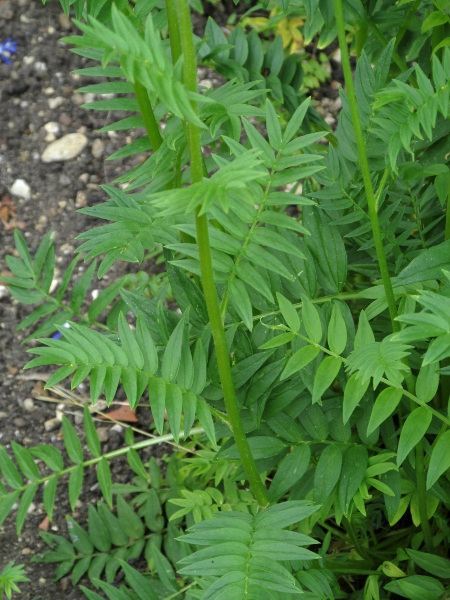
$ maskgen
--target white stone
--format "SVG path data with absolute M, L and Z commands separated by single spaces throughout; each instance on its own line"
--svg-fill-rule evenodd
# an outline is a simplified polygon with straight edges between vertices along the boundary
M 49 143 L 55 141 L 56 139 L 56 138 L 55 134 L 51 133 L 47 133 L 44 139 L 44 141 L 45 141 Z
M 31 398 L 26 398 L 23 403 L 23 408 L 28 412 L 34 412 L 35 410 L 35 404 L 33 399 Z
M 45 62 L 39 61 L 37 61 L 34 63 L 34 67 L 36 71 L 41 72 L 46 72 L 47 70 L 47 66 Z
M 76 195 L 75 206 L 78 208 L 82 208 L 86 206 L 87 204 L 88 199 L 87 194 L 83 191 L 78 191 Z
M 9 296 L 9 294 L 8 290 L 6 286 L 0 285 L 0 300 Z
M 107 427 L 100 427 L 96 429 L 100 442 L 107 442 L 109 438 L 109 428 Z
M 49 432 L 56 429 L 60 427 L 60 422 L 57 418 L 53 418 L 48 420 L 44 422 L 44 428 L 46 432 Z
M 337 48 L 330 56 L 330 58 L 339 63 L 341 63 L 342 59 L 341 56 L 341 52 L 339 48 Z
M 51 98 L 48 101 L 49 108 L 53 110 L 59 107 L 65 102 L 65 98 L 61 96 L 55 96 L 57 97 Z
M 72 133 L 66 135 L 50 144 L 44 151 L 42 155 L 42 162 L 47 163 L 71 160 L 79 155 L 86 147 L 88 143 L 88 139 L 85 135 L 78 133 Z
M 17 179 L 13 184 L 10 189 L 11 194 L 21 197 L 28 200 L 31 196 L 31 189 L 27 182 L 23 179 Z
M 47 133 L 58 134 L 60 130 L 60 126 L 58 122 L 52 121 L 47 123 L 44 125 L 44 129 Z
M 93 141 L 93 142 L 91 151 L 94 158 L 100 158 L 103 154 L 105 150 L 105 146 L 103 141 L 98 138 Z

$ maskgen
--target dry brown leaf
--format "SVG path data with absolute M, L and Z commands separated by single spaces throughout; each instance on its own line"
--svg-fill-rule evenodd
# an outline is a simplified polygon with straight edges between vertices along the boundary
M 50 520 L 48 516 L 45 516 L 45 517 L 39 525 L 38 528 L 43 531 L 47 531 L 49 530 Z
M 116 409 L 107 413 L 100 415 L 100 418 L 105 419 L 114 419 L 118 421 L 127 422 L 136 422 L 139 420 L 136 416 L 136 412 L 127 405 L 123 405 Z

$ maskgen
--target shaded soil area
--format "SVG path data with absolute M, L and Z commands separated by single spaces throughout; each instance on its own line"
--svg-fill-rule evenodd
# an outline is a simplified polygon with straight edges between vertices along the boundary
M 76 212 L 77 208 L 92 205 L 106 198 L 99 184 L 111 182 L 138 158 L 107 162 L 106 157 L 143 132 L 100 134 L 96 131 L 121 115 L 86 110 L 80 106 L 95 99 L 91 94 L 79 94 L 76 89 L 94 82 L 71 72 L 89 64 L 87 60 L 68 51 L 68 46 L 59 41 L 61 37 L 75 32 L 56 1 L 44 6 L 33 0 L 0 0 L 0 43 L 9 38 L 18 42 L 17 55 L 11 57 L 13 65 L 0 64 L 0 274 L 8 275 L 5 255 L 14 254 L 13 229 L 17 226 L 22 232 L 33 255 L 47 230 L 54 229 L 57 261 L 56 279 L 60 280 L 73 256 L 76 235 L 92 227 L 92 220 Z M 55 395 L 46 402 L 38 399 L 42 396 L 42 381 L 24 373 L 21 368 L 30 359 L 21 343 L 27 333 L 15 331 L 17 326 L 31 309 L 13 300 L 5 287 L 0 286 L 0 442 L 10 451 L 9 442 L 13 440 L 27 447 L 49 443 L 63 450 L 60 420 L 63 409 Z M 47 548 L 38 535 L 45 513 L 40 489 L 33 502 L 21 534 L 17 539 L 14 521 L 15 513 L 0 527 L 0 571 L 11 561 L 25 564 L 30 583 L 20 585 L 23 598 L 29 600 L 80 600 L 86 597 L 76 588 L 72 588 L 68 577 L 52 583 L 54 569 L 51 564 L 31 563 L 30 559 Z M 76 157 L 64 162 L 43 162 L 42 155 L 52 142 L 66 135 L 76 133 L 86 137 L 85 147 Z M 65 515 L 70 513 L 66 481 L 59 488 L 54 518 L 49 530 L 66 535 Z M 96 475 L 87 471 L 83 491 L 74 516 L 82 523 L 89 503 L 99 497 Z M 332 126 L 340 107 L 336 85 L 314 94 L 322 105 L 321 112 Z M 103 434 L 105 452 L 119 447 L 123 441 L 123 429 L 109 427 Z M 131 477 L 125 460 L 112 464 L 114 482 L 125 482 Z M 123 266 L 112 270 L 100 286 L 127 272 Z M 74 421 L 78 433 L 82 431 L 78 414 Z M 202 29 L 205 20 L 197 19 L 196 29 Z M 79 264 L 77 276 L 83 274 L 84 266 Z M 339 65 L 332 64 L 333 70 L 339 70 Z M 333 71 L 334 79 L 340 76 Z

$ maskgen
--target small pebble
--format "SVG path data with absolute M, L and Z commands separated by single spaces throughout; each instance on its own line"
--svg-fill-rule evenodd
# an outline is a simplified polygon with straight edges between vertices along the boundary
M 53 98 L 50 98 L 48 101 L 49 108 L 53 110 L 59 107 L 65 102 L 65 98 L 64 98 L 61 96 L 57 96 Z
M 330 56 L 330 58 L 336 62 L 341 63 L 342 59 L 341 58 L 341 53 L 340 48 L 337 48 Z
M 51 95 L 55 93 L 55 91 L 53 87 L 48 87 L 43 90 L 44 94 L 49 95 Z
M 28 200 L 31 196 L 31 189 L 27 182 L 23 179 L 17 179 L 13 184 L 10 189 L 11 194 L 21 197 Z
M 77 105 L 81 105 L 84 104 L 85 100 L 83 95 L 79 93 L 74 93 L 76 94 L 73 94 L 71 99 L 73 103 Z
M 9 297 L 9 292 L 6 286 L 0 285 L 0 300 L 4 298 Z
M 74 421 L 76 425 L 82 425 L 84 421 L 83 413 L 79 412 L 76 412 L 74 416 Z
M 60 185 L 65 187 L 70 185 L 71 183 L 71 179 L 65 174 L 61 174 L 59 178 L 59 183 Z M 64 206 L 61 208 L 65 208 L 67 206 L 67 202 L 63 201 L 62 202 L 65 202 Z M 61 206 L 61 202 L 58 204 Z
M 42 162 L 47 163 L 71 160 L 72 159 L 77 157 L 86 147 L 88 143 L 88 139 L 85 135 L 78 133 L 72 133 L 66 135 L 47 146 L 42 155 Z
M 60 427 L 60 422 L 57 418 L 53 418 L 46 421 L 45 420 L 44 427 L 45 431 L 48 432 L 52 431 Z
M 109 438 L 109 428 L 107 427 L 99 427 L 98 429 L 97 427 L 97 432 L 100 442 L 107 442 Z
M 45 62 L 40 61 L 36 61 L 34 64 L 34 69 L 39 72 L 44 73 L 47 71 L 47 66 Z
M 26 422 L 23 418 L 19 417 L 14 419 L 13 422 L 15 426 L 21 428 L 26 426 Z
M 14 16 L 14 12 L 13 10 L 12 3 L 8 0 L 4 0 L 4 1 L 0 3 L 0 19 L 8 20 L 12 20 Z
M 4 412 L 5 411 L 0 411 L 0 420 L 4 419 L 8 417 L 8 413 Z
M 64 112 L 60 114 L 59 119 L 59 123 L 62 125 L 67 126 L 71 125 L 72 121 L 72 119 L 68 113 L 67 113 Z
M 60 13 L 58 17 L 59 23 L 62 29 L 69 30 L 70 30 L 72 25 L 70 19 L 64 14 L 66 13 Z
M 24 555 L 28 555 L 31 554 L 32 551 L 31 548 L 25 547 L 27 548 L 23 548 L 21 552 L 23 556 Z
M 78 208 L 82 208 L 86 206 L 87 204 L 87 199 L 88 201 L 87 194 L 83 191 L 78 191 L 76 195 L 75 206 Z
M 103 154 L 105 150 L 105 145 L 103 141 L 98 138 L 93 141 L 92 148 L 92 154 L 94 158 L 100 158 Z
M 44 129 L 47 133 L 58 134 L 60 130 L 60 124 L 54 121 L 50 121 L 44 125 Z
M 26 398 L 23 403 L 23 408 L 28 412 L 34 412 L 35 410 L 35 404 L 33 399 L 31 398 Z

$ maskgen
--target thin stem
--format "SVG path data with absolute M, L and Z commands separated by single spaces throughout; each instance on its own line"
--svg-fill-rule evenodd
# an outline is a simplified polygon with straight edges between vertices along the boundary
M 151 446 L 169 442 L 174 440 L 173 434 L 167 434 L 157 438 L 144 440 L 137 442 L 133 445 L 122 447 L 116 450 L 106 453 L 83 462 L 83 463 L 70 466 L 64 469 L 41 478 L 39 480 L 28 483 L 12 491 L 17 492 L 22 492 L 34 484 L 42 484 L 54 477 L 60 478 L 64 475 L 69 474 L 81 465 L 84 468 L 97 464 L 104 458 L 111 460 L 119 456 L 126 454 L 131 450 L 140 450 Z M 190 436 L 204 432 L 204 428 L 193 428 L 189 433 Z
M 409 10 L 408 14 L 402 23 L 402 25 L 396 35 L 394 48 L 396 51 L 405 34 L 409 26 L 410 22 L 418 8 L 422 0 L 416 0 Z
M 166 0 L 166 6 L 168 23 L 169 31 L 169 40 L 171 49 L 172 59 L 174 65 L 179 59 L 181 55 L 182 51 L 180 35 L 179 24 L 179 18 L 177 13 L 176 0 Z
M 364 559 L 368 560 L 372 562 L 370 555 L 367 549 L 363 547 L 359 540 L 355 531 L 351 523 L 348 519 L 344 517 L 342 522 L 349 535 L 350 538 L 358 554 Z
M 450 239 L 450 182 L 449 182 L 447 198 L 446 216 L 445 231 L 445 240 L 446 240 Z
M 426 492 L 426 487 L 424 461 L 424 455 L 423 442 L 422 440 L 416 445 L 415 452 L 415 468 L 417 488 L 420 522 L 426 548 L 429 553 L 434 553 L 434 547 L 432 535 L 428 518 Z
M 161 146 L 163 141 L 157 121 L 156 121 L 146 88 L 138 82 L 135 82 L 134 87 L 134 91 L 144 123 L 145 128 L 152 147 L 153 151 L 157 151 Z
M 256 499 L 260 506 L 268 505 L 268 496 L 257 469 L 243 426 L 232 377 L 229 355 L 213 273 L 211 250 L 209 238 L 207 217 L 197 209 L 196 214 L 196 228 L 203 288 L 216 352 L 219 373 L 228 417 L 230 421 L 236 445 L 249 482 Z M 197 91 L 196 59 L 192 33 L 192 25 L 188 0 L 177 0 L 178 17 L 184 61 L 184 82 L 187 89 L 193 92 Z M 189 122 L 187 127 L 191 169 L 192 182 L 197 183 L 203 181 L 203 158 L 201 148 L 201 140 L 199 127 Z M 193 109 L 197 111 L 196 103 L 192 102 Z
M 388 44 L 388 42 L 376 24 L 369 19 L 368 24 L 370 29 L 375 36 L 382 44 L 385 48 Z M 408 71 L 408 66 L 406 62 L 401 58 L 395 50 L 393 51 L 392 59 L 396 64 L 402 72 Z
M 393 329 L 395 333 L 400 330 L 400 324 L 396 321 L 397 309 L 384 248 L 377 210 L 376 203 L 362 130 L 358 109 L 349 56 L 346 40 L 345 26 L 343 14 L 342 0 L 334 0 L 337 28 L 342 60 L 342 64 L 350 109 L 354 130 L 363 180 L 366 193 L 369 214 L 375 246 L 378 261 Z

